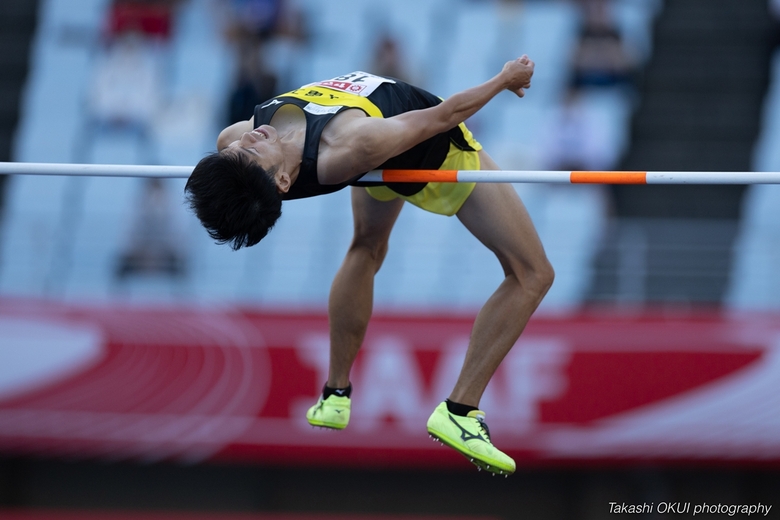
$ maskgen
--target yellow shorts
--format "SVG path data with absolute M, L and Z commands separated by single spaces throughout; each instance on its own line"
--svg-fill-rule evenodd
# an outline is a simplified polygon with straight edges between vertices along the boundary
M 452 216 L 460 209 L 475 187 L 475 183 L 429 183 L 419 192 L 410 196 L 401 195 L 384 186 L 366 187 L 367 192 L 375 199 L 381 201 L 388 201 L 401 198 L 427 211 L 448 216 Z M 451 142 L 447 157 L 439 169 L 444 170 L 480 170 L 478 151 L 482 149 L 481 144 L 475 140 L 471 132 L 461 122 L 460 127 L 466 140 L 475 151 L 463 151 Z

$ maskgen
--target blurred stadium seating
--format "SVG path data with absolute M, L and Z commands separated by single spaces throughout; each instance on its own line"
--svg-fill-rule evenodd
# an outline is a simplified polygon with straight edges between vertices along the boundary
M 10 183 L 2 246 L 10 252 L 0 273 L 0 290 L 3 294 L 61 298 L 171 300 L 324 306 L 331 279 L 351 234 L 347 191 L 323 198 L 287 204 L 277 230 L 252 251 L 233 252 L 211 243 L 181 203 L 181 182 L 171 182 L 169 192 L 191 267 L 185 280 L 167 283 L 162 276 L 151 282 L 138 276 L 125 282 L 120 292 L 111 277 L 132 216 L 140 180 L 44 179 L 17 177 Z M 569 77 L 569 62 L 577 39 L 578 10 L 566 1 L 490 2 L 420 0 L 402 3 L 389 1 L 349 2 L 348 10 L 314 2 L 298 2 L 311 26 L 312 39 L 290 67 L 293 79 L 308 81 L 370 66 L 369 52 L 374 35 L 385 32 L 400 39 L 410 69 L 421 85 L 444 96 L 488 78 L 505 60 L 526 52 L 538 63 L 533 88 L 523 101 L 502 94 L 470 122 L 477 136 L 499 164 L 508 169 L 540 166 L 542 160 L 540 134 L 548 113 L 561 103 Z M 108 0 L 82 0 L 77 10 L 64 0 L 43 1 L 14 159 L 19 161 L 78 162 L 87 118 L 85 100 L 107 10 Z M 166 56 L 169 100 L 151 132 L 160 164 L 193 164 L 215 145 L 234 62 L 213 12 L 219 5 L 207 0 L 191 0 L 181 3 Z M 378 307 L 428 306 L 477 309 L 501 278 L 498 264 L 452 219 L 437 218 L 409 207 L 404 211 L 391 241 L 391 255 L 377 280 Z M 542 308 L 556 312 L 581 306 L 590 283 L 593 260 L 606 224 L 606 203 L 599 187 L 580 187 L 575 190 L 524 185 L 521 190 L 559 276 Z M 615 16 L 628 40 L 642 53 L 649 54 L 651 25 L 658 1 L 618 1 Z M 95 137 L 87 162 L 144 163 L 133 135 L 106 132 Z M 616 97 L 594 95 L 586 101 L 604 121 L 604 129 L 617 150 L 626 148 L 630 109 Z M 78 42 L 63 44 L 59 35 L 76 29 L 87 35 Z M 41 127 L 61 137 L 40 145 Z M 352 31 L 343 32 L 344 16 L 350 16 Z M 465 286 L 442 282 L 459 278 L 468 281 Z M 404 15 L 414 3 L 415 16 Z

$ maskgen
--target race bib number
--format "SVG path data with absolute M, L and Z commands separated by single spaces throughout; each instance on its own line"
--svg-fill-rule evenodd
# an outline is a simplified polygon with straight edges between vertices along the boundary
M 387 78 L 360 71 L 356 71 L 345 75 L 336 77 L 328 80 L 312 83 L 306 86 L 319 86 L 356 95 L 363 97 L 367 97 L 379 87 L 383 83 L 395 83 L 395 81 Z

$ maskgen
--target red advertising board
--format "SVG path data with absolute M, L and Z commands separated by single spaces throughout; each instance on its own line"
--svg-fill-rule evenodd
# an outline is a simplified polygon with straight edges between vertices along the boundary
M 473 317 L 465 315 L 375 314 L 353 372 L 353 409 L 351 425 L 343 432 L 312 429 L 304 419 L 305 409 L 315 402 L 328 370 L 328 327 L 325 313 L 278 312 L 245 308 L 166 308 L 77 305 L 0 299 L 0 450 L 7 453 L 186 461 L 237 460 L 263 464 L 397 466 L 468 464 L 453 452 L 430 441 L 424 428 L 429 413 L 453 388 L 467 344 Z M 620 461 L 728 461 L 776 464 L 780 459 L 780 315 L 733 316 L 710 312 L 682 313 L 593 311 L 562 317 L 535 317 L 501 366 L 482 399 L 495 444 L 524 464 Z

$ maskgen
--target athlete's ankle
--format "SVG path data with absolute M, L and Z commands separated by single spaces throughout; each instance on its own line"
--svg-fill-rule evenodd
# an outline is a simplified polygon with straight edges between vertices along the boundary
M 478 409 L 477 407 L 456 402 L 449 399 L 445 400 L 448 411 L 454 415 L 462 416 L 464 417 L 468 416 L 468 413 Z
M 340 397 L 350 397 L 351 395 L 352 387 L 351 382 L 347 387 L 341 388 L 337 388 L 329 387 L 326 383 L 323 388 L 322 395 L 323 400 L 333 395 Z

